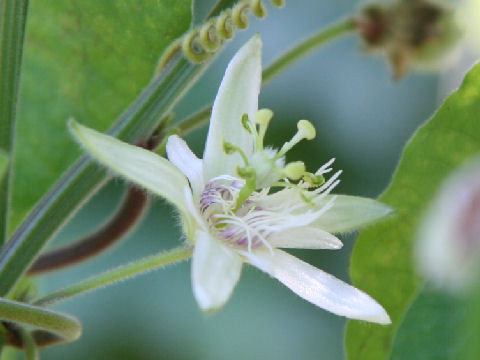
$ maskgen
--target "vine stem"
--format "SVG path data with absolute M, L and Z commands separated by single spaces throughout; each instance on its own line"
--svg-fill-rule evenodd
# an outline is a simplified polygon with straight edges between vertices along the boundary
M 2 0 L 0 3 L 0 148 L 5 154 L 9 156 L 10 160 L 6 167 L 6 173 L 2 176 L 0 173 L 0 245 L 4 243 L 7 235 L 9 203 L 9 194 L 11 186 L 11 174 L 13 146 L 15 130 L 16 116 L 17 111 L 24 38 L 29 0 Z
M 80 337 L 82 330 L 80 322 L 72 316 L 40 307 L 10 300 L 4 298 L 0 298 L 0 319 L 10 322 L 34 327 L 40 329 L 40 333 L 36 329 L 33 334 L 38 335 L 33 338 L 48 338 L 53 340 L 69 342 L 74 341 Z
M 102 226 L 92 233 L 69 244 L 49 251 L 39 256 L 27 272 L 28 275 L 35 275 L 67 267 L 89 259 L 109 249 L 133 230 L 140 221 L 148 206 L 149 202 L 149 197 L 145 191 L 130 185 L 121 204 L 115 213 Z
M 353 32 L 356 28 L 356 22 L 354 18 L 347 18 L 336 23 L 324 29 L 320 30 L 291 48 L 265 68 L 262 74 L 262 86 L 266 85 L 287 68 L 317 49 L 333 41 Z M 187 134 L 204 124 L 210 117 L 212 105 L 210 105 L 197 112 L 175 125 L 181 135 Z
M 182 247 L 138 260 L 134 262 L 95 276 L 51 293 L 35 301 L 33 305 L 40 306 L 45 306 L 91 291 L 95 290 L 125 279 L 163 267 L 167 265 L 181 261 L 191 257 L 192 253 L 192 248 L 188 247 Z

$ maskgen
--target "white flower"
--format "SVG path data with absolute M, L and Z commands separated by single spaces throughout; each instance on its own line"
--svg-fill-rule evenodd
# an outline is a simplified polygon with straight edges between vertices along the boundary
M 306 172 L 302 161 L 285 164 L 284 153 L 301 140 L 315 137 L 314 127 L 306 120 L 298 121 L 298 133 L 279 150 L 264 148 L 263 137 L 273 113 L 265 109 L 257 111 L 257 102 L 261 81 L 261 39 L 256 35 L 239 50 L 228 66 L 214 104 L 203 160 L 198 159 L 179 136 L 170 136 L 166 145 L 169 161 L 151 152 L 122 142 L 71 121 L 71 129 L 76 138 L 98 161 L 129 180 L 166 199 L 176 206 L 180 212 L 186 237 L 194 247 L 192 263 L 192 284 L 195 297 L 202 310 L 212 310 L 223 306 L 230 296 L 240 276 L 243 263 L 249 263 L 276 278 L 301 297 L 320 307 L 339 315 L 384 324 L 391 323 L 384 309 L 367 294 L 277 248 L 339 249 L 343 243 L 330 233 L 345 232 L 374 221 L 391 212 L 390 208 L 373 200 L 350 196 L 333 196 L 328 194 L 338 182 L 339 171 L 325 182 L 323 177 L 333 160 L 323 166 L 314 174 Z M 280 191 L 272 193 L 270 187 L 280 187 Z
M 456 171 L 445 181 L 431 205 L 421 225 L 419 233 L 419 240 L 417 246 L 417 257 L 419 268 L 427 277 L 438 285 L 455 293 L 467 290 L 478 281 L 478 276 L 480 253 L 480 158 L 476 158 Z

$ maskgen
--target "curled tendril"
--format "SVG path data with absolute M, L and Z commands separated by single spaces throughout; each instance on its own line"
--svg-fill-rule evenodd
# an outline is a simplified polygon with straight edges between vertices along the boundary
M 246 29 L 249 25 L 249 20 L 248 15 L 250 10 L 257 18 L 264 18 L 267 14 L 267 10 L 263 0 L 241 0 L 233 8 L 224 10 L 221 14 L 199 27 L 193 29 L 184 36 L 182 40 L 181 48 L 186 57 L 191 61 L 197 63 L 205 62 L 213 53 L 215 53 L 225 40 L 231 39 L 234 35 L 236 28 L 241 29 Z M 282 7 L 286 1 L 282 0 L 270 0 L 273 5 L 277 7 Z
M 188 59 L 193 62 L 198 63 L 204 62 L 211 55 L 207 51 L 204 46 L 202 46 L 198 28 L 195 28 L 185 35 L 182 42 L 182 50 Z
M 206 50 L 210 52 L 215 52 L 221 44 L 221 40 L 216 30 L 216 19 L 212 19 L 201 27 L 200 30 L 199 35 L 201 43 Z
M 228 9 L 220 14 L 217 18 L 216 21 L 216 29 L 219 36 L 220 37 L 224 39 L 230 39 L 234 36 L 235 30 L 235 28 L 232 19 L 232 13 L 231 9 Z
M 249 25 L 248 11 L 251 5 L 249 0 L 248 2 L 242 2 L 237 4 L 232 10 L 232 20 L 235 26 L 240 29 L 246 29 Z

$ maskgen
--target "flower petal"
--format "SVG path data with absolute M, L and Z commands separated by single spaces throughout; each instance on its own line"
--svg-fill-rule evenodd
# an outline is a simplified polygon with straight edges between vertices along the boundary
M 70 130 L 78 142 L 97 160 L 103 165 L 129 180 L 167 199 L 180 209 L 184 214 L 188 216 L 188 211 L 184 195 L 184 189 L 188 184 L 187 179 L 172 163 L 150 151 L 123 142 L 110 136 L 100 133 L 71 120 L 69 123 Z
M 373 299 L 368 295 L 361 291 L 329 274 L 322 271 L 285 252 L 276 249 L 271 252 L 263 249 L 249 253 L 245 252 L 244 254 L 254 266 L 276 278 L 298 295 L 306 300 L 335 314 L 353 319 L 361 320 L 383 324 L 390 324 L 391 322 L 389 317 L 385 310 Z
M 194 295 L 201 309 L 205 311 L 214 310 L 224 305 L 227 301 L 240 277 L 242 265 L 242 261 L 239 255 L 234 251 L 226 246 L 222 245 L 219 241 L 206 232 L 198 231 L 192 261 L 192 283 Z
M 331 233 L 338 233 L 351 231 L 364 226 L 374 223 L 392 213 L 393 209 L 386 205 L 373 199 L 354 196 L 342 195 L 336 195 L 335 201 L 332 207 L 310 225 L 320 228 Z M 320 201 L 316 207 L 320 208 L 328 203 L 331 198 L 330 194 Z
M 185 141 L 176 135 L 173 135 L 168 138 L 166 146 L 166 150 L 169 160 L 188 178 L 194 197 L 198 198 L 203 190 L 204 186 L 203 175 L 203 163 L 201 159 L 198 159 L 188 146 Z
M 297 227 L 295 228 L 291 228 L 274 233 L 269 236 L 269 242 L 273 247 L 288 248 L 322 249 L 340 249 L 343 245 L 341 241 L 335 236 L 327 232 L 317 228 L 309 227 Z
M 244 164 L 239 154 L 228 155 L 223 151 L 222 139 L 242 149 L 249 158 L 253 150 L 253 137 L 242 127 L 241 118 L 243 114 L 247 113 L 252 121 L 258 108 L 258 98 L 261 82 L 261 52 L 262 44 L 260 36 L 256 35 L 247 42 L 236 54 L 229 64 L 221 84 L 213 106 L 208 135 L 203 160 L 204 158 L 205 182 L 219 175 L 227 175 L 236 176 L 235 166 Z

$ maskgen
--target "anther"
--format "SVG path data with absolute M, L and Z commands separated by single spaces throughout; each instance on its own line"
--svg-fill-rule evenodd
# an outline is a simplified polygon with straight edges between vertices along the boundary
M 253 124 L 251 120 L 249 118 L 248 114 L 243 114 L 241 119 L 241 123 L 245 130 L 249 133 L 255 136 L 257 132 L 256 129 L 255 124 Z
M 258 136 L 256 140 L 255 145 L 257 151 L 261 151 L 263 148 L 263 143 L 266 131 L 268 127 L 269 123 L 273 116 L 273 112 L 269 109 L 261 109 L 254 114 L 256 123 L 259 125 L 259 131 Z
M 276 158 L 280 158 L 282 156 L 294 146 L 304 139 L 311 140 L 316 136 L 316 130 L 310 122 L 306 120 L 300 120 L 297 124 L 297 132 L 290 141 L 286 142 L 282 147 L 276 156 Z
M 273 116 L 273 112 L 269 109 L 264 108 L 266 109 L 261 109 L 256 112 L 254 116 L 255 118 L 256 123 L 260 125 L 260 126 L 264 126 L 267 127 L 269 123 Z
M 324 184 L 325 183 L 325 179 L 322 174 L 317 175 L 310 173 L 305 173 L 303 176 L 303 180 L 307 183 L 312 187 L 318 187 Z
M 232 143 L 227 142 L 223 137 L 222 140 L 222 146 L 224 151 L 227 155 L 231 155 L 235 153 L 239 153 L 243 160 L 246 166 L 247 164 L 248 166 L 248 159 L 242 149 L 241 149 L 237 146 L 232 144 Z
M 297 124 L 298 133 L 302 135 L 302 137 L 308 140 L 310 140 L 314 139 L 316 135 L 316 131 L 312 123 L 307 120 L 300 120 Z
M 304 176 L 306 171 L 306 168 L 304 163 L 300 161 L 295 161 L 297 162 L 292 162 L 287 164 L 283 170 L 286 176 L 290 179 L 295 181 L 298 180 Z

